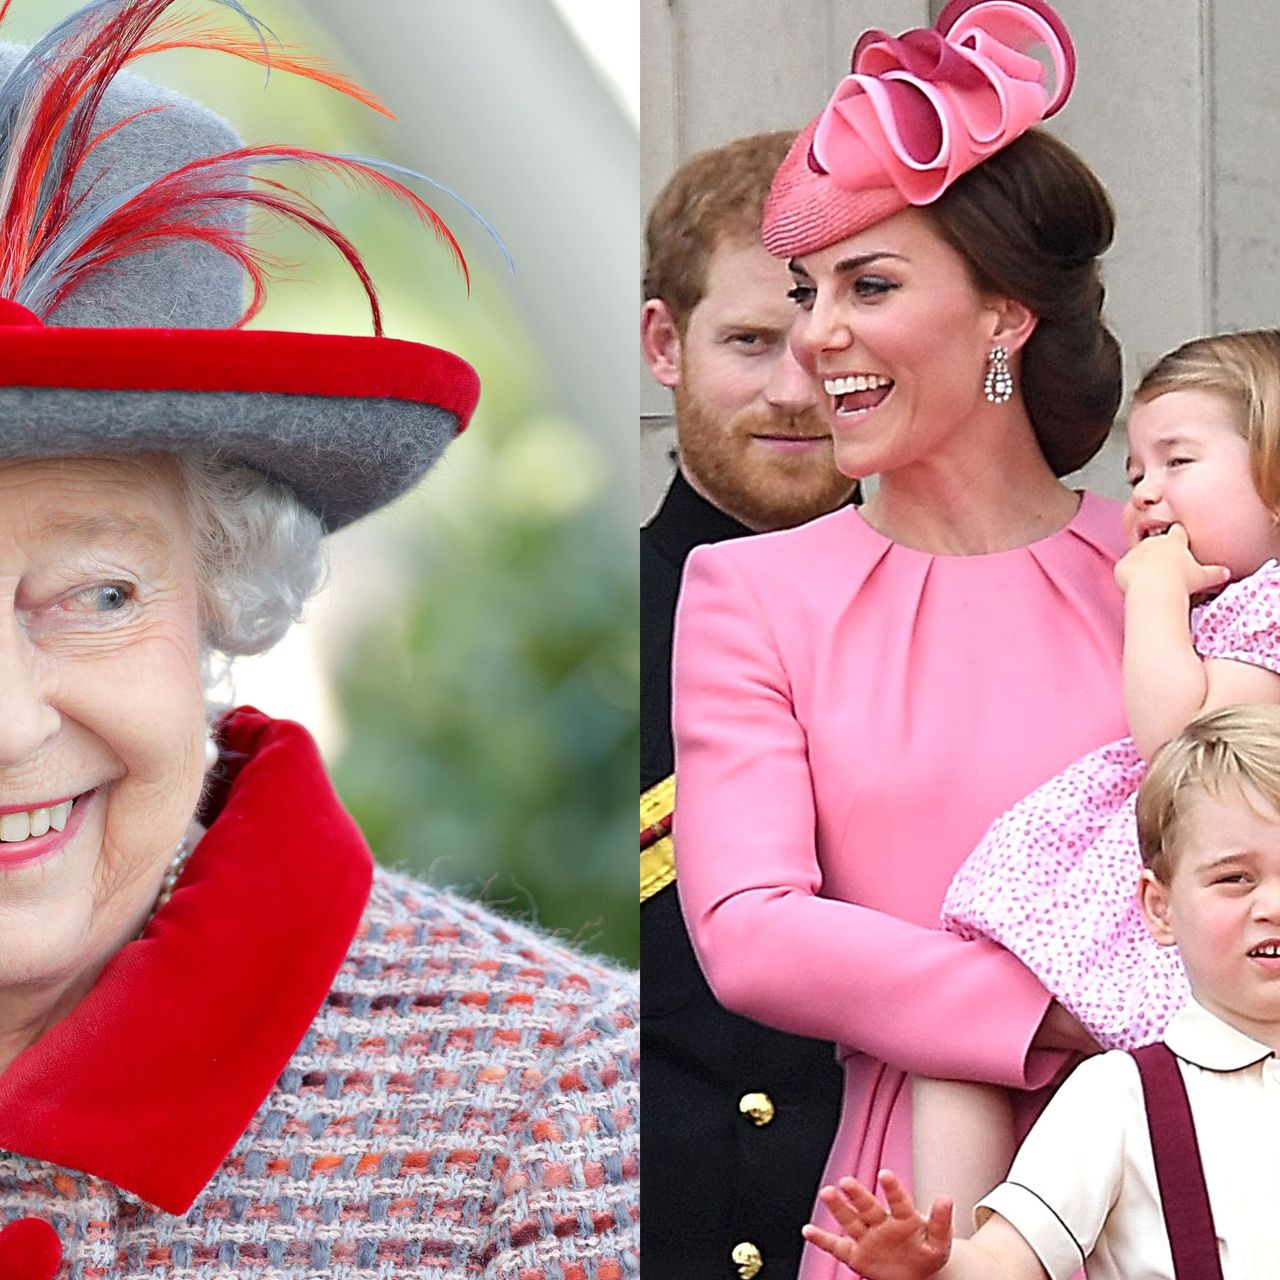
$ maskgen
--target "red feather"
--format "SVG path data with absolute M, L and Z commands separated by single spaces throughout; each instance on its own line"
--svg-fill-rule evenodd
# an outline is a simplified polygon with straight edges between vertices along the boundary
M 36 235 L 37 219 L 47 227 L 61 226 L 72 204 L 72 186 L 88 152 L 93 118 L 107 87 L 155 19 L 174 0 L 133 0 L 111 14 L 104 6 L 87 12 L 82 19 L 73 21 L 42 77 L 42 91 L 20 119 L 6 164 L 3 211 L 0 215 L 0 283 L 6 296 L 10 296 L 43 246 Z M 56 145 L 66 148 L 56 186 L 50 194 L 43 191 Z M 47 219 L 39 214 L 42 195 L 49 200 Z
M 177 15 L 157 24 L 150 37 L 131 54 L 129 59 L 181 48 L 217 50 L 268 68 L 307 78 L 348 96 L 390 119 L 396 118 L 376 97 L 349 78 L 316 59 L 300 54 L 294 46 L 281 43 L 266 47 L 259 41 L 237 32 L 209 25 L 209 19 L 199 15 Z
M 403 204 L 446 245 L 470 288 L 469 270 L 459 245 L 440 216 L 407 186 L 377 169 L 374 162 L 295 147 L 254 146 L 197 159 L 161 177 L 94 223 L 92 187 L 72 194 L 86 160 L 106 140 L 142 115 L 167 108 L 155 106 L 102 129 L 93 124 L 105 91 L 119 70 L 141 56 L 178 47 L 211 49 L 322 83 L 388 115 L 382 104 L 348 78 L 286 48 L 266 46 L 255 36 L 219 28 L 208 15 L 167 14 L 176 0 L 123 0 L 85 10 L 63 24 L 53 53 L 39 65 L 34 87 L 11 117 L 10 145 L 0 167 L 0 297 L 19 297 L 24 281 L 37 271 L 30 293 L 39 293 L 40 309 L 46 315 L 87 280 L 134 254 L 174 240 L 198 241 L 230 256 L 247 273 L 253 293 L 241 324 L 263 305 L 268 278 L 279 270 L 278 259 L 249 245 L 234 219 L 227 219 L 227 202 L 245 204 L 308 230 L 333 246 L 346 259 L 369 299 L 376 334 L 383 329 L 375 288 L 356 248 L 313 201 L 285 184 L 252 173 L 253 166 L 295 162 L 370 188 Z M 69 252 L 58 242 L 56 261 L 50 248 L 71 222 L 78 240 Z M 12 1 L 0 0 L 0 22 Z
M 96 274 L 119 260 L 168 240 L 197 240 L 229 254 L 249 273 L 254 296 L 240 321 L 241 325 L 257 313 L 263 302 L 270 258 L 249 244 L 218 215 L 220 204 L 243 202 L 301 226 L 328 241 L 341 253 L 357 276 L 369 300 L 375 334 L 382 335 L 382 316 L 373 282 L 353 244 L 311 202 L 273 181 L 245 191 L 201 184 L 202 172 L 221 161 L 241 160 L 242 152 L 195 162 L 156 181 L 108 217 L 80 247 L 77 271 L 62 284 L 55 296 L 54 307 L 82 283 L 85 274 Z
M 103 220 L 78 248 L 75 267 L 62 279 L 50 309 L 69 295 L 83 280 L 122 258 L 161 242 L 193 238 L 229 253 L 234 244 L 236 262 L 256 264 L 250 274 L 255 296 L 241 323 L 257 312 L 270 258 L 247 245 L 221 214 L 225 202 L 242 202 L 300 226 L 327 241 L 342 254 L 356 274 L 369 299 L 375 332 L 381 334 L 381 313 L 374 286 L 357 250 L 313 201 L 280 182 L 255 176 L 250 188 L 228 187 L 228 179 L 239 179 L 257 162 L 310 164 L 343 178 L 370 184 L 408 205 L 418 218 L 440 236 L 452 252 L 469 286 L 469 275 L 461 248 L 438 215 L 412 191 L 359 161 L 300 148 L 247 147 L 218 155 L 199 158 L 156 180 Z

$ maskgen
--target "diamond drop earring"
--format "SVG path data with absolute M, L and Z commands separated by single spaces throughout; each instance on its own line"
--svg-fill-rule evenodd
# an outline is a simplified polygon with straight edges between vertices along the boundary
M 988 357 L 983 384 L 984 395 L 989 402 L 999 404 L 1005 403 L 1012 397 L 1014 390 L 1014 383 L 1008 362 L 1008 350 L 1002 345 L 996 345 L 991 350 Z

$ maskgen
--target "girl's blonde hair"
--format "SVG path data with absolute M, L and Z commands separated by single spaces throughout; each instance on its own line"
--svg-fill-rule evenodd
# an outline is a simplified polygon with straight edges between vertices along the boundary
M 1162 357 L 1144 376 L 1134 396 L 1135 403 L 1147 402 L 1167 392 L 1187 390 L 1209 391 L 1225 396 L 1242 411 L 1241 432 L 1249 444 L 1252 480 L 1259 495 L 1270 510 L 1280 513 L 1280 329 L 1262 329 L 1194 339 Z

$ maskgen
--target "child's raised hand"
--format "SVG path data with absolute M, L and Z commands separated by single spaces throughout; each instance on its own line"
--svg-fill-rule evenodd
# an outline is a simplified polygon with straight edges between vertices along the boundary
M 852 1178 L 841 1179 L 838 1186 L 825 1186 L 818 1195 L 845 1233 L 837 1235 L 810 1224 L 802 1228 L 805 1239 L 869 1280 L 921 1280 L 938 1272 L 949 1260 L 952 1240 L 952 1201 L 939 1196 L 926 1220 L 917 1210 L 909 1194 L 892 1171 L 882 1171 L 878 1180 L 886 1200 L 883 1206 L 869 1190 Z
M 1162 579 L 1184 589 L 1189 598 L 1222 586 L 1230 579 L 1230 570 L 1220 565 L 1202 565 L 1190 550 L 1186 532 L 1182 524 L 1174 523 L 1162 534 L 1146 537 L 1130 549 L 1116 564 L 1115 575 L 1121 590 L 1127 594 L 1135 582 Z

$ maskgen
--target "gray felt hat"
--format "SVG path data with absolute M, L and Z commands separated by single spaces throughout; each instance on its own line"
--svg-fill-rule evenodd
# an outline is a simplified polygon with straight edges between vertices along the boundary
M 314 335 L 239 328 L 260 272 L 245 239 L 245 206 L 257 204 L 316 229 L 363 270 L 349 245 L 308 200 L 254 177 L 252 170 L 314 155 L 289 148 L 244 148 L 229 123 L 189 99 L 119 71 L 121 45 L 112 36 L 142 9 L 163 10 L 154 0 L 95 0 L 30 49 L 0 48 L 0 458 L 169 450 L 207 452 L 244 462 L 287 485 L 333 530 L 396 498 L 420 478 L 469 419 L 480 390 L 472 367 L 448 351 L 380 336 Z M 43 171 L 30 158 L 49 149 L 49 134 L 56 135 L 51 160 Z M 324 162 L 366 169 L 375 162 L 324 156 Z M 244 46 L 266 49 L 255 28 Z M 40 134 L 41 118 L 63 122 Z M 427 206 L 393 183 L 420 211 Z M 76 95 L 74 111 L 58 110 Z

